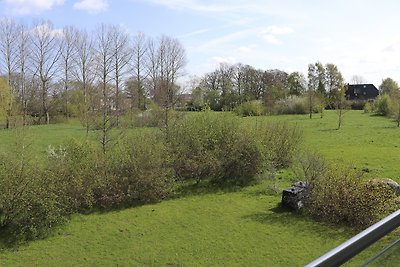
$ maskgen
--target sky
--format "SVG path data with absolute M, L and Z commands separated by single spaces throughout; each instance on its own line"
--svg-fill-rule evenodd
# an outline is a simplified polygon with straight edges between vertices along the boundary
M 346 81 L 351 83 L 352 76 L 357 75 L 363 77 L 364 81 L 378 86 L 386 76 L 400 82 L 400 1 L 393 0 L 296 0 L 175 0 L 0 0 L 0 16 L 13 17 L 16 21 L 28 24 L 43 20 L 50 20 L 57 29 L 71 24 L 80 29 L 93 30 L 101 23 L 121 25 L 133 35 L 140 32 L 153 37 L 167 35 L 179 39 L 185 47 L 188 61 L 186 68 L 187 77 L 200 76 L 217 68 L 220 63 L 234 64 L 240 62 L 262 70 L 279 69 L 288 72 L 299 71 L 307 75 L 307 65 L 319 61 L 324 64 L 332 63 L 338 66 Z

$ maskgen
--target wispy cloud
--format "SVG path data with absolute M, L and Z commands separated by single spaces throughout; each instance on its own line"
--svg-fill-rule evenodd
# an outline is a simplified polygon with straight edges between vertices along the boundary
M 178 38 L 185 38 L 198 35 L 205 33 L 209 31 L 209 29 L 202 29 L 198 30 L 191 32 L 178 36 Z
M 82 0 L 76 3 L 72 6 L 76 9 L 87 11 L 90 14 L 96 14 L 107 10 L 108 6 L 108 4 L 107 0 Z
M 204 13 L 216 13 L 236 15 L 241 14 L 248 14 L 266 15 L 297 19 L 304 19 L 309 17 L 303 15 L 295 6 L 295 4 L 292 4 L 290 9 L 286 8 L 285 4 L 270 0 L 254 0 L 252 1 L 232 0 L 228 2 L 219 0 L 211 1 L 187 0 L 148 0 L 153 3 L 170 9 L 183 10 L 187 10 Z
M 273 25 L 273 26 L 266 27 L 268 28 L 264 31 L 264 33 L 276 35 L 282 35 L 289 34 L 293 32 L 293 29 L 289 27 L 283 26 L 285 27 L 281 27 L 279 26 Z
M 6 7 L 10 12 L 15 14 L 24 15 L 34 13 L 39 13 L 43 11 L 47 11 L 52 9 L 55 6 L 64 4 L 65 0 L 4 0 Z

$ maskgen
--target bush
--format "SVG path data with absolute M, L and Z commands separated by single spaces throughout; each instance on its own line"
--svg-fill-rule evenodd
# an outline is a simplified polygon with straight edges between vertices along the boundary
M 267 161 L 271 163 L 278 168 L 284 167 L 288 167 L 292 162 L 293 158 L 295 154 L 298 150 L 302 140 L 302 133 L 300 129 L 296 126 L 290 126 L 284 123 L 270 123 L 269 125 L 263 126 L 258 130 L 261 140 L 260 140 L 263 148 L 263 152 Z
M 225 151 L 223 158 L 222 166 L 224 171 L 223 180 L 225 182 L 229 182 L 233 181 L 238 184 L 243 185 L 247 184 L 255 180 L 256 175 L 261 171 L 263 164 L 263 159 L 261 150 L 257 143 L 256 138 L 248 132 L 244 131 L 237 135 L 231 144 L 227 144 L 228 146 L 221 152 Z
M 309 112 L 307 106 L 307 102 L 306 98 L 297 96 L 291 96 L 287 98 L 280 100 L 276 103 L 277 109 L 277 113 L 280 114 L 306 114 Z
M 47 175 L 53 179 L 58 185 L 59 194 L 66 206 L 69 213 L 92 208 L 95 203 L 94 190 L 101 181 L 101 175 L 99 175 L 99 167 L 104 165 L 101 149 L 86 141 L 83 142 L 71 139 L 58 148 L 49 147 L 48 152 L 48 160 Z
M 34 160 L 25 149 L 23 145 L 20 145 L 14 154 L 0 155 L 0 230 L 9 232 L 14 241 L 34 239 L 44 236 L 56 225 L 64 221 L 65 208 L 56 191 L 57 184 L 47 177 L 43 171 L 39 168 Z
M 387 215 L 396 208 L 395 204 L 396 196 L 391 188 L 387 184 L 371 183 L 362 179 L 362 173 L 356 171 L 352 169 L 342 168 L 334 166 L 329 166 L 320 177 L 311 183 L 309 200 L 306 206 L 309 213 L 314 217 L 320 220 L 337 224 L 344 224 L 358 228 L 365 228 Z
M 348 102 L 350 102 L 351 109 L 356 110 L 365 110 L 365 107 L 369 102 L 365 100 L 353 100 Z
M 264 109 L 261 101 L 255 100 L 253 101 L 248 101 L 241 104 L 234 109 L 234 113 L 239 116 L 244 116 L 242 117 L 251 116 L 259 116 L 263 114 Z
M 202 180 L 210 180 L 217 183 L 223 183 L 228 182 L 232 183 L 245 184 L 249 183 L 255 179 L 255 174 L 260 171 L 262 164 L 262 155 L 255 138 L 251 133 L 239 130 L 239 126 L 238 119 L 230 114 L 220 114 L 209 112 L 201 112 L 203 113 L 193 114 L 171 128 L 170 133 L 170 148 L 173 159 L 173 164 L 176 175 L 180 180 L 192 179 L 196 179 L 198 182 Z
M 393 113 L 392 111 L 393 105 L 392 100 L 391 100 L 389 95 L 385 94 L 378 96 L 374 103 L 374 112 L 378 114 L 379 115 L 385 116 L 389 116 Z
M 130 139 L 126 139 L 109 151 L 107 152 L 103 180 L 96 190 L 96 201 L 99 206 L 105 208 L 123 206 L 128 206 L 157 201 L 166 197 L 170 192 L 172 180 L 172 171 L 169 166 L 167 150 L 163 141 L 163 136 L 154 134 L 137 134 Z
M 366 102 L 363 109 L 364 113 L 372 113 L 374 109 L 374 107 L 372 103 L 371 102 L 367 102 L 367 104 Z
M 60 193 L 63 192 L 63 201 L 68 204 L 69 212 L 95 207 L 108 208 L 134 205 L 159 200 L 168 195 L 171 178 L 167 160 L 168 160 L 167 152 L 161 137 L 153 134 L 135 135 L 132 139 L 125 139 L 104 154 L 99 148 L 87 142 L 80 142 L 72 139 L 61 148 L 52 152 L 50 158 L 49 174 L 56 180 L 59 185 Z

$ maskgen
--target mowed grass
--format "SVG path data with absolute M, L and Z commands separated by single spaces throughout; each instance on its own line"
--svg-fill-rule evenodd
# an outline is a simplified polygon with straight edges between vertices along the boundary
M 326 226 L 287 212 L 283 212 L 276 208 L 280 200 L 280 196 L 268 196 L 259 191 L 259 187 L 253 187 L 237 192 L 221 192 L 184 197 L 150 205 L 119 211 L 86 215 L 77 215 L 62 229 L 55 235 L 44 240 L 36 241 L 12 251 L 6 250 L 0 254 L 1 265 L 74 266 L 78 265 L 99 266 L 166 266 L 170 265 L 187 266 L 302 266 L 314 258 L 350 237 L 350 232 L 344 229 Z
M 392 120 L 385 117 L 366 114 L 361 111 L 349 111 L 344 114 L 344 122 L 340 130 L 337 130 L 338 118 L 336 111 L 325 111 L 322 119 L 319 114 L 314 114 L 313 118 L 309 119 L 308 115 L 292 115 L 251 118 L 245 118 L 247 124 L 252 125 L 266 123 L 273 121 L 284 121 L 288 123 L 296 125 L 303 130 L 304 136 L 304 148 L 318 152 L 328 160 L 335 163 L 353 167 L 364 171 L 366 177 L 384 177 L 391 178 L 400 182 L 400 130 Z
M 280 210 L 278 206 L 281 199 L 280 194 L 271 193 L 271 181 L 242 189 L 228 190 L 195 190 L 191 193 L 177 193 L 176 197 L 159 203 L 121 210 L 98 213 L 74 215 L 68 223 L 56 230 L 52 236 L 14 248 L 8 248 L 0 243 L 0 266 L 203 266 L 302 266 L 333 248 L 354 235 L 354 231 L 344 227 L 319 223 L 305 217 Z M 400 155 L 395 145 L 400 142 L 400 131 L 389 119 L 367 115 L 357 111 L 350 111 L 345 116 L 345 122 L 342 129 L 336 130 L 337 117 L 334 111 L 329 111 L 322 120 L 317 115 L 311 120 L 305 115 L 246 118 L 242 121 L 251 125 L 276 120 L 296 124 L 303 129 L 305 146 L 318 151 L 328 159 L 340 163 L 353 165 L 357 168 L 369 167 L 368 176 L 399 178 L 397 163 Z M 32 147 L 43 155 L 49 144 L 56 146 L 62 143 L 65 137 L 85 138 L 86 132 L 79 124 L 46 125 L 32 127 Z M 349 266 L 358 266 L 384 246 L 380 243 L 350 262 Z M 12 131 L 0 131 L 0 148 L 6 150 L 11 147 L 8 142 L 13 142 Z M 278 187 L 283 188 L 291 183 L 290 171 L 279 172 Z

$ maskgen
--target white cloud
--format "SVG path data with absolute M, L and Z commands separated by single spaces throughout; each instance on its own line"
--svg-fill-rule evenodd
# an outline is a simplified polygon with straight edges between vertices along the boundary
M 266 43 L 274 45 L 278 45 L 281 44 L 281 40 L 280 42 L 275 35 L 269 34 L 265 34 L 267 35 L 263 35 L 262 38 Z
M 236 63 L 236 59 L 233 57 L 226 57 L 216 56 L 211 59 L 215 62 L 214 63 L 218 64 L 222 64 L 224 63 L 228 64 L 232 64 Z
M 293 29 L 289 27 L 270 26 L 269 26 L 264 32 L 265 33 L 275 35 L 282 35 L 289 34 L 293 32 Z
M 40 25 L 35 26 L 32 30 L 33 34 L 36 35 L 42 36 L 48 34 L 52 35 L 50 36 L 61 37 L 63 34 L 63 30 L 61 29 L 54 29 L 52 25 L 50 24 L 45 23 Z
M 292 33 L 293 33 L 293 29 L 289 27 L 282 27 L 273 25 L 266 28 L 266 30 L 263 30 L 261 33 L 262 38 L 266 43 L 274 45 L 278 45 L 282 43 L 281 42 L 277 37 L 277 35 L 286 35 Z
M 65 1 L 66 0 L 5 0 L 6 8 L 10 10 L 13 13 L 19 14 L 23 15 L 33 13 L 39 13 L 43 11 L 51 10 L 54 6 L 59 5 L 63 5 Z
M 107 10 L 108 6 L 108 4 L 107 0 L 82 0 L 80 1 L 75 3 L 73 6 L 75 9 L 84 10 L 90 13 L 91 14 L 96 14 L 101 12 Z

